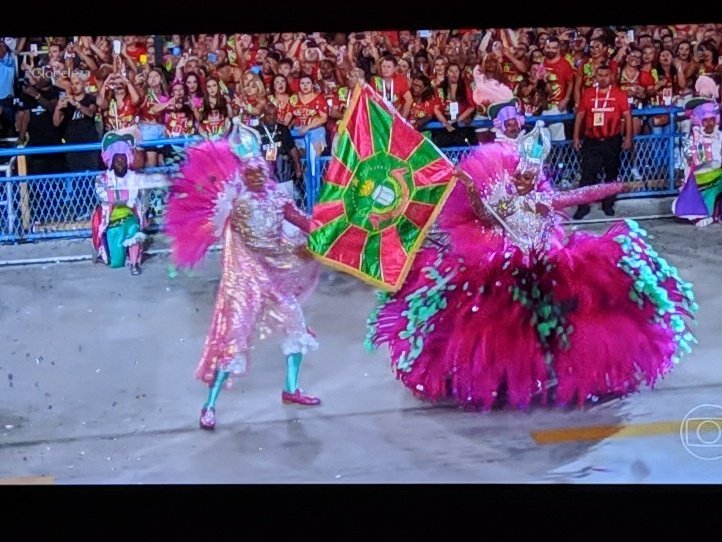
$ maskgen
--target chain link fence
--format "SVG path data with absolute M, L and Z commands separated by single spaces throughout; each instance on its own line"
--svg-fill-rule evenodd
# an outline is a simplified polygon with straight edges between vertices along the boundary
M 89 151 L 92 144 L 40 149 L 0 148 L 0 243 L 31 241 L 58 238 L 73 238 L 91 237 L 90 216 L 99 203 L 94 186 L 99 171 L 37 175 L 24 175 L 24 154 L 37 154 L 50 151 L 57 153 Z M 621 180 L 630 186 L 621 197 L 644 197 L 676 194 L 681 176 L 681 168 L 679 148 L 682 134 L 675 132 L 673 121 L 668 129 L 660 133 L 635 137 L 633 151 L 622 151 Z M 308 213 L 318 199 L 321 180 L 330 161 L 330 156 L 316 157 L 313 169 L 305 157 L 301 159 L 304 175 L 303 179 L 297 179 L 292 161 L 289 156 L 279 155 L 276 165 L 276 177 L 281 182 L 292 182 L 296 203 Z M 580 157 L 570 141 L 553 142 L 551 153 L 547 159 L 547 172 L 554 186 L 561 190 L 577 187 L 580 179 Z M 161 230 L 167 194 L 166 189 L 151 189 L 143 193 L 143 207 L 149 226 L 149 234 Z M 474 147 L 455 147 L 442 149 L 452 162 L 457 163 L 472 151 Z M 146 145 L 166 144 L 189 145 L 194 139 L 150 142 Z M 562 117 L 568 122 L 573 116 L 564 115 L 559 118 L 545 117 L 546 122 L 559 121 Z M 172 173 L 172 168 L 153 168 L 153 172 Z M 634 113 L 656 114 L 657 109 Z M 667 109 L 668 115 L 677 114 L 673 109 Z M 489 124 L 482 122 L 478 126 Z

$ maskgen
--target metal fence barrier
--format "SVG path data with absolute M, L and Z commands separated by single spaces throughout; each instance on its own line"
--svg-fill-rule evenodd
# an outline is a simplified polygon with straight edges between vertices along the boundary
M 99 151 L 101 143 L 94 143 L 48 147 L 17 147 L 15 141 L 0 142 L 0 244 L 63 238 L 82 238 L 91 236 L 90 215 L 99 203 L 93 184 L 100 171 L 28 175 L 28 161 L 39 155 L 46 156 L 71 152 Z M 655 115 L 668 115 L 671 122 L 656 133 L 634 137 L 634 151 L 622 153 L 621 180 L 630 186 L 620 197 L 642 197 L 676 195 L 682 167 L 679 148 L 682 134 L 678 132 L 676 118 L 681 110 L 673 106 L 633 110 L 635 116 L 650 118 Z M 547 160 L 547 172 L 556 188 L 565 189 L 576 187 L 580 179 L 580 156 L 573 148 L 571 140 L 553 142 L 551 153 Z M 330 161 L 330 156 L 317 157 L 311 161 L 306 151 L 301 160 L 304 171 L 304 183 L 294 183 L 297 201 L 304 210 L 309 211 L 317 200 L 322 176 Z M 164 189 L 152 189 L 144 193 L 144 207 L 151 233 L 161 230 L 166 193 Z M 150 148 L 172 145 L 183 147 L 203 139 L 196 137 L 144 141 L 141 147 Z M 277 163 L 277 176 L 280 181 L 294 180 L 293 164 L 288 157 L 281 157 Z M 473 150 L 472 146 L 441 149 L 456 164 Z M 526 118 L 530 126 L 539 118 L 547 123 L 573 121 L 573 114 Z M 487 118 L 469 124 L 474 128 L 488 128 L 493 125 Z M 307 151 L 310 147 L 309 137 L 296 136 Z M 158 167 L 151 171 L 172 174 L 172 167 Z M 438 122 L 427 124 L 424 130 L 443 129 Z

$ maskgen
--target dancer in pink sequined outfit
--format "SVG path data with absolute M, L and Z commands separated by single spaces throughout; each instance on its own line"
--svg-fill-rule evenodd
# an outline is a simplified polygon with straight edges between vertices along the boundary
M 209 385 L 209 396 L 201 411 L 200 428 L 215 429 L 215 404 L 222 388 L 231 386 L 231 376 L 246 374 L 249 366 L 249 355 L 254 340 L 278 332 L 284 336 L 282 348 L 287 364 L 286 384 L 282 394 L 282 402 L 318 406 L 320 399 L 305 394 L 298 388 L 298 377 L 303 355 L 319 346 L 306 322 L 300 303 L 313 289 L 317 283 L 319 267 L 305 248 L 305 233 L 309 231 L 307 218 L 295 205 L 289 196 L 270 177 L 266 162 L 260 154 L 256 134 L 237 125 L 229 140 L 205 143 L 190 149 L 180 177 L 174 180 L 166 216 L 166 232 L 173 240 L 173 253 L 176 264 L 182 267 L 196 264 L 214 240 L 220 236 L 223 242 L 222 273 L 210 328 L 195 376 Z M 283 232 L 284 219 L 301 230 L 294 238 Z
M 645 242 L 645 232 L 632 219 L 617 223 L 601 236 L 579 231 L 566 238 L 560 224 L 565 208 L 602 199 L 620 191 L 621 183 L 596 185 L 559 193 L 543 183 L 541 166 L 550 144 L 539 124 L 521 143 L 518 150 L 509 144 L 484 144 L 459 165 L 467 180 L 457 185 L 437 220 L 437 227 L 417 255 L 404 286 L 394 294 L 380 294 L 379 305 L 369 319 L 367 348 L 388 344 L 395 375 L 419 397 L 428 401 L 451 400 L 459 404 L 486 409 L 506 404 L 523 409 L 534 403 L 579 404 L 634 392 L 643 382 L 650 385 L 668 372 L 694 341 L 688 321 L 697 309 L 691 286 Z

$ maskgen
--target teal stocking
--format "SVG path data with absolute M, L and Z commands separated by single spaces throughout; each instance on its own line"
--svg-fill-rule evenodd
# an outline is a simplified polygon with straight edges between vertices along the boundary
M 298 387 L 299 372 L 303 356 L 301 353 L 294 353 L 286 356 L 287 368 L 285 390 L 290 393 L 294 393 Z
M 215 408 L 215 404 L 222 388 L 225 382 L 229 375 L 229 371 L 216 371 L 215 379 L 212 385 L 210 386 L 208 398 L 204 408 Z

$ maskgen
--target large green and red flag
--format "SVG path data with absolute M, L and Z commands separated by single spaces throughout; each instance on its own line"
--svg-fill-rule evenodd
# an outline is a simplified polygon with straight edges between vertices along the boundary
M 326 265 L 348 273 L 385 291 L 397 291 L 403 283 L 417 251 L 451 191 L 456 180 L 454 165 L 435 145 L 415 129 L 368 85 L 356 87 L 350 105 L 339 130 L 337 145 L 330 164 L 324 175 L 318 202 L 314 207 L 308 246 L 310 251 Z

